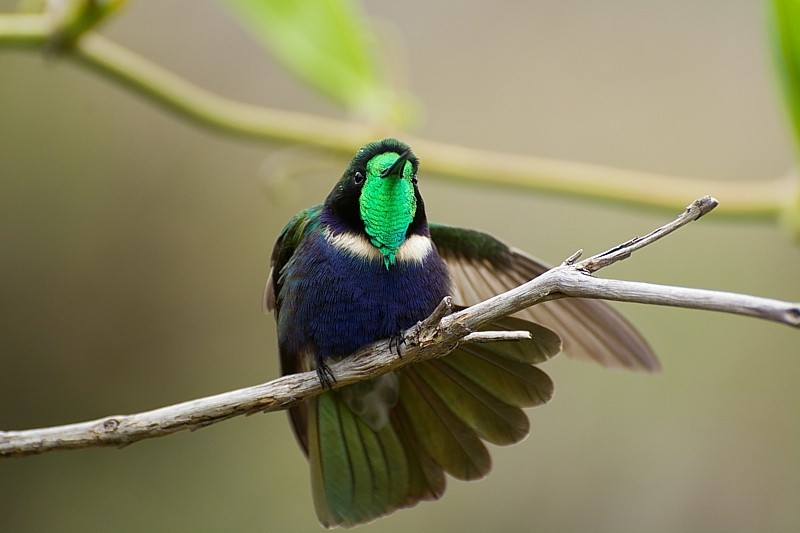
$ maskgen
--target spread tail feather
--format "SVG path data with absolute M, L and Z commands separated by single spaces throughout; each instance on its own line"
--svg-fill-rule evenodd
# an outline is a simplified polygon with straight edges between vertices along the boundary
M 367 522 L 403 507 L 413 506 L 420 501 L 440 498 L 445 489 L 445 472 L 458 479 L 472 480 L 485 476 L 491 468 L 491 459 L 482 441 L 503 445 L 521 441 L 529 432 L 529 421 L 521 408 L 546 403 L 552 395 L 553 386 L 548 376 L 533 365 L 558 351 L 558 337 L 537 329 L 538 341 L 545 348 L 526 358 L 523 350 L 503 350 L 501 344 L 471 345 L 459 348 L 444 358 L 412 365 L 397 372 L 399 396 L 383 426 L 377 428 L 354 413 L 341 391 L 328 392 L 306 402 L 302 416 L 292 415 L 298 437 L 305 446 L 311 466 L 312 487 L 316 511 L 323 525 L 348 527 Z M 514 328 L 527 323 L 511 318 Z

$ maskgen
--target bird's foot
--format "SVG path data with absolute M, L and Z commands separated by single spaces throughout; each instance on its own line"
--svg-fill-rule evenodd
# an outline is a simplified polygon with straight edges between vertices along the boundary
M 400 330 L 397 334 L 390 337 L 389 340 L 389 348 L 391 353 L 393 348 L 398 357 L 402 359 L 402 355 L 400 350 L 400 346 L 405 344 L 405 338 L 403 330 Z
M 317 376 L 324 390 L 325 389 L 332 389 L 332 387 L 337 381 L 332 371 L 328 365 L 324 362 L 322 360 L 318 360 L 316 370 Z

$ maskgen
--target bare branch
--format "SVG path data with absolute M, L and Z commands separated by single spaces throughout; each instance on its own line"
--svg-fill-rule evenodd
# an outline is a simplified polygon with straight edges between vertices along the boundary
M 617 280 L 592 278 L 590 286 L 586 284 L 586 277 L 576 276 L 566 270 L 554 274 L 557 279 L 553 282 L 566 297 L 600 298 L 609 300 L 722 312 L 769 320 L 800 329 L 800 303 L 792 303 L 779 300 L 736 293 Z
M 91 421 L 48 428 L 18 431 L 0 431 L 0 457 L 30 455 L 58 449 L 73 449 L 100 446 L 124 446 L 143 439 L 167 435 L 182 430 L 194 430 L 232 417 L 286 409 L 299 402 L 319 394 L 324 391 L 314 371 L 284 376 L 267 383 L 194 400 L 132 415 L 114 415 Z M 426 319 L 404 333 L 402 357 L 398 356 L 392 341 L 382 340 L 363 348 L 345 360 L 329 365 L 336 378 L 335 388 L 374 377 L 416 362 L 446 355 L 460 343 L 518 340 L 531 337 L 527 331 L 514 332 L 504 331 L 471 333 L 459 324 L 452 324 L 448 329 L 440 328 L 439 318 L 450 309 L 450 298 L 446 297 L 431 316 L 436 320 Z
M 634 252 L 666 236 L 687 224 L 698 219 L 716 208 L 720 204 L 717 200 L 709 196 L 705 196 L 691 203 L 682 214 L 673 221 L 656 229 L 642 237 L 636 237 L 622 244 L 580 262 L 577 266 L 591 273 L 623 259 L 627 259 Z M 572 263 L 577 258 L 572 256 Z
M 567 297 L 595 298 L 725 312 L 770 320 L 800 328 L 800 304 L 732 293 L 594 278 L 590 273 L 630 256 L 632 252 L 652 243 L 713 209 L 717 201 L 707 197 L 696 201 L 676 220 L 640 238 L 633 239 L 608 251 L 576 264 L 577 253 L 562 264 L 521 286 L 456 313 L 448 314 L 451 308 L 450 298 L 445 298 L 430 317 L 403 333 L 402 357 L 397 357 L 397 350 L 389 340 L 378 341 L 330 367 L 337 379 L 334 388 L 369 379 L 413 363 L 446 355 L 460 343 L 493 341 L 526 338 L 527 332 L 473 332 L 483 324 L 544 301 Z M 282 377 L 267 383 L 132 415 L 111 416 L 92 421 L 49 428 L 15 431 L 0 431 L 0 457 L 31 455 L 53 450 L 105 446 L 123 446 L 143 439 L 161 436 L 187 429 L 194 430 L 235 416 L 286 409 L 323 391 L 314 371 Z

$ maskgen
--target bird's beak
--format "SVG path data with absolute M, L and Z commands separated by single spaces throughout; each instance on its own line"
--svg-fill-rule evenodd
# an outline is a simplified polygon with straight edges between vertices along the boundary
M 381 173 L 381 178 L 389 177 L 395 175 L 398 177 L 402 177 L 402 170 L 407 160 L 410 155 L 410 150 L 406 150 L 406 151 L 399 155 L 398 159 L 389 167 Z

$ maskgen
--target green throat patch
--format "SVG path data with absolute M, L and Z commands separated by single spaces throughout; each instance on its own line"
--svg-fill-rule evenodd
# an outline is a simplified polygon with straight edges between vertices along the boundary
M 386 268 L 394 264 L 398 250 L 405 240 L 406 232 L 415 215 L 416 205 L 412 180 L 412 164 L 408 162 L 404 165 L 400 176 L 381 177 L 381 173 L 397 160 L 398 154 L 387 152 L 373 157 L 367 164 L 367 176 L 360 197 L 360 214 L 371 242 L 382 254 Z

